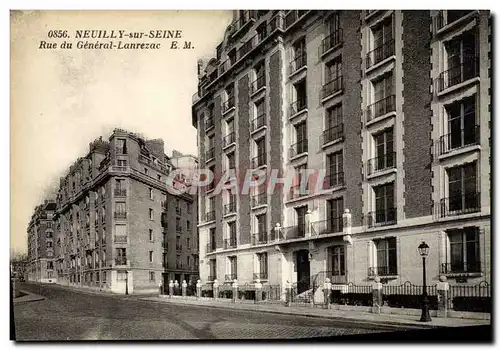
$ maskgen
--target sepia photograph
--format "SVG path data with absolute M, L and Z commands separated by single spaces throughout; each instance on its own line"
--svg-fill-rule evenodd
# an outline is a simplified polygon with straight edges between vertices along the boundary
M 87 341 L 176 341 L 313 342 L 492 342 L 493 284 L 492 202 L 493 14 L 490 10 L 426 9 L 323 9 L 101 10 L 9 10 L 10 42 L 10 218 L 10 333 L 13 343 Z

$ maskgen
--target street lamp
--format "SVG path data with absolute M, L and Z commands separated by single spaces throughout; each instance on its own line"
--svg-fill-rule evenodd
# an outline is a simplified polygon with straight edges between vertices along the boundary
M 423 322 L 427 322 L 431 321 L 429 310 L 429 303 L 427 295 L 426 278 L 426 269 L 425 260 L 429 253 L 430 247 L 423 241 L 418 247 L 419 253 L 422 257 L 423 265 L 423 282 L 422 305 L 422 311 L 420 321 Z

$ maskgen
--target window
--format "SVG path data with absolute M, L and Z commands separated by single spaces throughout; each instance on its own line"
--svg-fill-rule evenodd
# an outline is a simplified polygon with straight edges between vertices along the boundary
M 345 263 L 345 248 L 342 244 L 338 246 L 334 246 L 329 248 L 329 254 L 331 258 L 331 262 L 330 267 L 332 277 L 333 276 L 345 276 L 346 272 Z M 333 282 L 335 282 L 335 277 L 333 277 Z
M 294 43 L 292 47 L 293 58 L 290 67 L 290 73 L 293 73 L 307 64 L 307 58 L 306 45 L 305 38 L 301 38 Z
M 227 170 L 234 170 L 235 168 L 235 153 L 233 152 L 226 154 L 227 160 Z
M 126 139 L 117 139 L 116 142 L 116 153 L 119 154 L 127 154 L 126 141 Z
M 191 231 L 191 224 L 189 220 L 187 220 L 186 223 L 186 227 L 188 231 Z
M 106 271 L 103 271 L 102 282 L 105 283 L 106 283 L 107 278 L 107 274 Z
M 370 221 L 368 224 L 370 227 L 376 225 L 387 225 L 396 223 L 396 209 L 394 203 L 394 183 L 393 182 L 374 187 L 375 201 L 375 212 L 369 216 Z
M 389 17 L 381 23 L 373 27 L 372 30 L 373 37 L 372 50 L 367 55 L 367 66 L 368 68 L 376 64 L 393 55 L 394 55 L 394 49 L 393 30 L 392 17 Z
M 443 139 L 444 143 L 441 147 L 442 153 L 459 148 L 478 143 L 479 132 L 478 127 L 476 127 L 476 95 L 446 106 L 446 113 L 448 117 L 448 135 Z
M 101 212 L 101 220 L 104 224 L 105 218 L 106 210 L 105 206 L 103 206 Z
M 465 69 L 469 68 L 464 66 L 470 66 L 474 67 L 474 61 L 476 57 L 476 36 L 474 32 L 468 31 L 460 36 L 445 43 L 445 47 L 447 56 L 448 69 L 457 68 L 463 65 Z M 461 69 L 457 69 L 456 72 L 458 74 L 462 73 Z
M 191 247 L 191 242 L 189 237 L 187 238 L 186 239 L 186 244 L 188 249 L 192 248 Z
M 257 254 L 258 268 L 258 278 L 262 280 L 267 280 L 268 278 L 268 257 L 266 252 L 262 253 Z
M 255 116 L 255 117 L 251 124 L 252 131 L 254 131 L 260 128 L 266 124 L 266 116 L 265 101 L 266 100 L 262 99 L 260 100 L 255 102 L 254 106 Z
M 226 102 L 224 103 L 223 110 L 224 112 L 233 107 L 234 107 L 235 103 L 234 98 L 234 92 L 235 88 L 234 87 L 234 83 L 231 84 L 230 84 L 225 88 L 226 96 Z
M 326 228 L 327 232 L 341 232 L 343 228 L 343 219 L 342 217 L 344 208 L 343 197 L 327 200 L 327 223 Z
M 266 241 L 267 235 L 267 218 L 266 214 L 256 215 L 257 227 L 258 239 L 259 240 L 257 241 L 262 242 Z
M 447 170 L 448 178 L 448 201 L 447 212 L 442 214 L 463 214 L 476 211 L 480 208 L 480 197 L 477 188 L 477 165 L 475 161 L 464 165 L 450 168 Z
M 119 160 L 121 159 L 117 160 L 117 166 L 124 167 L 128 166 L 127 165 L 127 160 Z M 104 279 L 103 280 L 104 282 Z
M 153 251 L 149 251 L 149 262 L 152 263 L 153 261 Z
M 307 93 L 306 80 L 304 79 L 299 82 L 295 84 L 294 85 L 293 93 L 295 100 L 292 104 L 290 115 L 294 115 L 294 114 L 298 113 L 307 108 Z
M 342 151 L 334 153 L 328 154 L 326 159 L 327 171 L 325 181 L 326 179 L 326 185 L 330 188 L 343 185 L 344 181 L 343 174 L 343 155 Z
M 227 247 L 235 247 L 237 243 L 236 230 L 236 221 L 232 221 L 227 224 L 228 239 L 226 240 L 227 244 Z
M 192 207 L 191 203 L 187 203 L 187 213 L 190 214 L 192 213 Z
M 150 220 L 154 220 L 154 214 L 153 209 L 149 208 L 149 218 Z
M 232 280 L 237 279 L 237 257 L 235 256 L 230 256 L 229 258 L 228 256 L 229 264 L 229 276 L 225 276 L 228 277 L 230 277 L 225 279 L 227 280 Z
M 266 161 L 266 148 L 265 137 L 263 137 L 255 141 L 256 161 L 255 165 L 256 167 L 260 166 L 265 165 Z
M 373 99 L 375 102 L 383 100 L 389 96 L 393 95 L 393 76 L 392 71 L 383 76 L 382 78 L 374 81 L 373 84 L 373 90 L 374 92 Z
M 394 167 L 395 165 L 395 154 L 393 146 L 393 128 L 389 128 L 375 135 L 374 136 L 375 145 L 376 153 L 376 158 L 370 161 L 369 160 L 369 165 L 368 174 L 378 171 Z
M 267 24 L 268 23 L 264 22 L 256 29 L 258 41 L 259 43 L 267 37 Z
M 342 73 L 342 63 L 341 56 L 339 56 L 334 59 L 326 64 L 325 79 L 325 84 L 323 88 L 323 94 L 322 99 L 342 89 L 342 79 L 341 81 Z
M 191 267 L 191 256 L 187 256 L 187 264 L 190 269 Z
M 176 249 L 177 251 L 181 251 L 182 249 L 181 238 L 182 237 L 178 236 L 176 238 Z
M 291 157 L 295 156 L 296 155 L 308 152 L 308 143 L 307 128 L 307 124 L 305 120 L 304 122 L 294 125 L 295 129 L 296 139 L 296 144 L 292 145 L 291 153 Z
M 213 281 L 217 276 L 217 268 L 216 259 L 210 259 L 209 261 L 210 275 L 209 280 Z
M 117 274 L 117 280 L 121 281 L 125 281 L 127 278 L 127 272 L 123 271 L 118 271 Z
M 116 264 L 119 265 L 125 265 L 126 263 L 126 248 L 116 248 Z
M 181 232 L 182 230 L 181 226 L 181 222 L 180 218 L 176 218 L 176 230 L 177 232 Z
M 381 239 L 375 241 L 376 253 L 376 269 L 375 274 L 381 276 L 393 275 L 397 275 L 397 261 L 396 242 L 396 238 L 392 237 L 393 238 Z
M 155 241 L 154 240 L 153 230 L 151 229 L 149 229 L 149 241 L 151 242 Z
M 252 92 L 254 92 L 258 90 L 266 85 L 265 68 L 265 66 L 264 61 L 261 61 L 254 66 L 254 71 L 256 78 L 252 85 Z
M 446 264 L 442 272 L 445 273 L 454 273 L 477 272 L 481 272 L 479 245 L 479 231 L 477 227 L 464 227 L 466 228 L 447 231 L 448 242 Z
M 299 237 L 304 237 L 306 229 L 305 223 L 306 225 L 305 217 L 308 208 L 307 206 L 303 206 L 301 207 L 295 208 L 297 220 L 297 224 L 298 234 Z
M 343 123 L 342 106 L 343 105 L 339 104 L 326 109 L 326 118 L 325 123 L 327 131 L 337 127 Z M 334 140 L 333 136 L 337 136 L 336 135 L 332 135 L 331 140 L 332 141 Z
M 211 250 L 215 250 L 216 244 L 216 232 L 215 228 L 210 228 L 209 233 L 209 249 Z
M 149 188 L 149 197 L 150 199 L 154 199 L 154 193 L 152 188 Z

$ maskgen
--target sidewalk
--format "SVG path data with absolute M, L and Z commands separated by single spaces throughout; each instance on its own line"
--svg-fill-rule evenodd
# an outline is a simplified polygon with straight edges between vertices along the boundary
M 199 306 L 211 308 L 221 308 L 282 314 L 345 320 L 363 323 L 373 323 L 377 324 L 423 328 L 446 327 L 456 327 L 486 325 L 491 325 L 491 320 L 483 320 L 452 318 L 441 318 L 433 317 L 431 322 L 424 323 L 419 321 L 420 316 L 391 314 L 375 314 L 368 312 L 348 311 L 296 306 L 287 307 L 282 304 L 261 304 L 239 303 L 231 303 L 226 301 L 206 300 L 197 300 L 193 298 L 185 299 L 178 297 L 170 299 L 166 296 L 141 298 L 140 300 Z
M 22 290 L 20 291 L 26 295 L 16 298 L 13 298 L 13 304 L 15 305 L 30 302 L 45 300 L 45 297 L 32 293 Z

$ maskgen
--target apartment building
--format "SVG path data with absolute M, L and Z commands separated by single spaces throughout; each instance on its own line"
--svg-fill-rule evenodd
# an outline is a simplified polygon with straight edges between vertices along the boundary
M 26 273 L 28 280 L 37 281 L 48 283 L 55 283 L 58 279 L 54 267 L 54 227 L 53 218 L 56 208 L 56 202 L 53 200 L 45 200 L 44 203 L 36 207 L 29 223 L 27 231 L 28 235 L 28 259 L 26 269 Z
M 108 142 L 100 138 L 90 143 L 88 153 L 73 164 L 66 175 L 61 178 L 52 220 L 54 228 L 53 247 L 53 271 L 58 283 L 128 294 L 156 292 L 160 283 L 166 284 L 171 278 L 179 281 L 197 279 L 198 274 L 197 219 L 197 198 L 187 194 L 173 195 L 167 190 L 167 177 L 174 168 L 169 157 L 164 154 L 164 142 L 160 139 L 148 140 L 141 136 L 121 129 L 115 129 Z
M 442 274 L 452 283 L 474 284 L 490 280 L 490 187 L 491 24 L 489 11 L 383 11 L 307 11 L 303 10 L 247 11 L 234 11 L 234 21 L 227 29 L 213 59 L 199 63 L 198 91 L 193 97 L 193 125 L 197 128 L 200 166 L 214 172 L 216 181 L 231 169 L 236 169 L 237 189 L 214 191 L 217 183 L 201 188 L 199 193 L 200 275 L 203 281 L 251 283 L 258 279 L 265 284 L 294 283 L 299 294 L 311 290 L 313 282 L 329 277 L 336 286 L 370 284 L 377 275 L 386 284 L 422 283 L 422 266 L 417 247 L 423 240 L 430 245 L 426 282 L 434 285 Z M 262 186 L 253 188 L 250 194 L 242 193 L 242 182 L 248 169 L 271 171 L 276 168 L 280 174 L 297 173 L 290 187 L 278 187 L 271 194 Z M 325 179 L 307 177 L 305 169 L 325 169 Z

